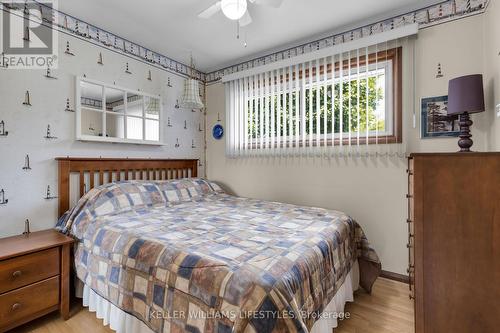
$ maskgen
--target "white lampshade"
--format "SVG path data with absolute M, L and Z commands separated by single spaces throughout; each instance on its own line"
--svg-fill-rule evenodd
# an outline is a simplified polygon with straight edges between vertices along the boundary
M 194 79 L 187 79 L 184 84 L 184 90 L 183 95 L 179 104 L 182 108 L 193 109 L 200 109 L 204 107 L 204 105 L 201 100 L 199 94 L 199 82 Z
M 221 3 L 221 9 L 225 16 L 232 20 L 239 20 L 245 13 L 247 9 L 247 4 L 246 0 L 222 0 Z

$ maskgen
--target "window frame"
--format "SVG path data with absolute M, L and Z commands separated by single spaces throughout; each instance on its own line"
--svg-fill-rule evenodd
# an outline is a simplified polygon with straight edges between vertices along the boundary
M 402 46 L 390 49 L 374 52 L 368 54 L 368 65 L 369 71 L 381 69 L 380 67 L 370 69 L 371 65 L 382 64 L 386 69 L 385 79 L 386 102 L 385 113 L 386 129 L 382 134 L 377 136 L 375 131 L 369 132 L 368 141 L 368 145 L 377 144 L 393 144 L 402 143 Z M 315 137 L 309 140 L 307 133 L 305 143 L 301 139 L 297 142 L 293 137 L 287 136 L 280 136 L 279 144 L 275 143 L 274 148 L 294 148 L 306 146 L 321 147 L 325 145 L 325 139 L 321 138 L 318 143 L 316 132 L 311 134 Z M 349 140 L 349 132 L 342 132 L 342 145 L 367 145 L 365 132 L 357 138 L 356 131 L 353 131 Z M 354 80 L 356 80 L 358 64 L 358 57 L 352 57 L 342 60 L 342 68 L 345 73 L 349 70 L 349 61 L 351 66 L 351 77 L 354 73 Z M 332 81 L 332 73 L 336 74 L 334 80 L 340 80 L 340 61 L 336 61 L 333 67 L 331 63 L 326 66 L 327 76 L 328 83 Z M 329 132 L 326 140 L 327 146 L 338 146 L 341 144 L 340 133 L 336 132 L 332 138 Z M 284 89 L 276 96 L 280 96 L 284 93 L 298 93 L 298 97 L 302 98 L 301 87 L 308 89 L 310 82 L 300 86 L 299 89 L 294 88 L 290 89 Z M 296 74 L 294 71 L 291 76 L 287 73 L 279 76 L 280 84 L 296 80 Z M 250 149 L 260 149 L 260 138 L 256 138 L 250 137 L 248 145 Z M 260 88 L 256 88 L 259 92 L 253 99 L 249 99 L 248 102 L 255 101 L 260 101 L 262 97 L 270 97 L 270 94 L 261 94 Z M 298 71 L 300 81 L 305 74 L 306 81 L 309 77 L 309 68 Z M 324 82 L 325 66 L 320 64 L 319 82 Z M 359 67 L 365 66 L 366 62 L 366 54 L 359 55 Z M 316 67 L 312 66 L 312 77 L 316 78 Z M 360 70 L 359 75 L 361 79 L 365 73 Z M 321 86 L 321 84 L 314 82 L 313 85 Z M 275 78 L 275 87 L 279 80 Z M 303 104 L 299 99 L 299 107 Z M 344 75 L 344 83 L 347 77 Z M 389 76 L 392 80 L 388 80 Z M 318 134 L 322 136 L 325 134 Z

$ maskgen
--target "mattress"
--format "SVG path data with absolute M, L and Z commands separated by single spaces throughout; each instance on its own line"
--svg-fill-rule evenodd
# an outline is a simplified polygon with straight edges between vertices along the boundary
M 76 207 L 60 220 L 57 228 L 78 238 L 75 253 L 75 266 L 77 275 L 92 291 L 124 312 L 134 316 L 155 332 L 309 332 L 341 287 L 355 262 L 359 261 L 361 286 L 368 290 L 380 271 L 380 262 L 359 225 L 343 212 L 238 197 L 227 194 L 217 184 L 201 179 L 185 179 L 159 182 L 135 181 L 113 183 L 92 190 L 81 199 Z

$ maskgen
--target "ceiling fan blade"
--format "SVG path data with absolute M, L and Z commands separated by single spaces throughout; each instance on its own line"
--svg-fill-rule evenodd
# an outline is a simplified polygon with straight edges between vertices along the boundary
M 248 25 L 253 21 L 250 14 L 248 10 L 247 10 L 243 16 L 243 17 L 239 19 L 239 23 L 240 27 L 244 27 Z
M 198 14 L 198 17 L 203 19 L 207 19 L 209 18 L 221 10 L 221 1 L 218 1 L 211 6 Z
M 283 0 L 249 0 L 249 1 L 258 5 L 264 5 L 276 8 L 279 8 L 282 4 L 285 1 Z

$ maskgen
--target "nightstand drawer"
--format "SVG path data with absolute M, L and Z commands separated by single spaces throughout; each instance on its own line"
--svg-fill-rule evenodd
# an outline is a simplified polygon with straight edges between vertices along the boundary
M 59 247 L 54 248 L 5 260 L 0 262 L 0 294 L 26 285 L 52 277 L 59 274 Z
M 18 322 L 22 322 L 26 319 L 40 314 L 46 311 L 54 311 L 59 303 L 59 275 L 28 286 L 11 291 L 0 296 L 0 330 L 7 328 L 13 323 Z

